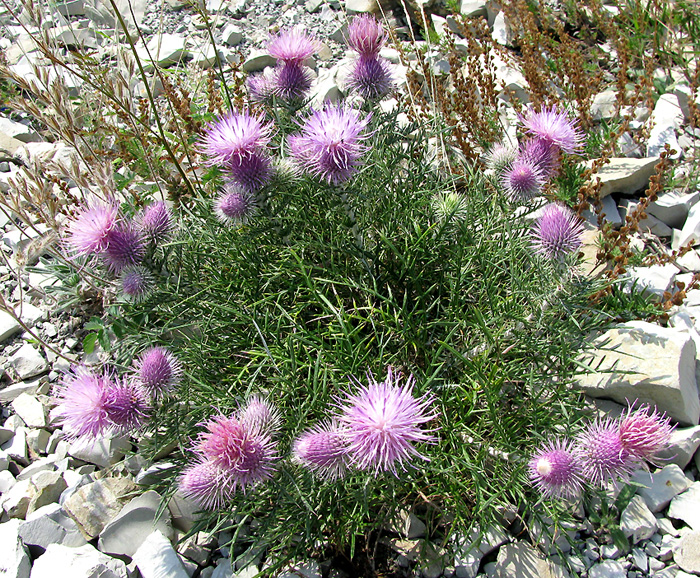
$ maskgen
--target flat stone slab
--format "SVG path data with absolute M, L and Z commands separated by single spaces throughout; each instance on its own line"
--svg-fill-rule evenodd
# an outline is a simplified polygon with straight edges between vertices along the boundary
M 127 568 L 123 561 L 113 558 L 101 553 L 90 544 L 75 548 L 57 544 L 50 544 L 44 554 L 35 561 L 31 574 L 31 578 L 55 578 L 62 576 L 73 578 L 128 578 Z
M 502 578 L 568 578 L 569 574 L 564 568 L 542 558 L 536 550 L 524 542 L 517 542 L 502 546 L 499 551 L 495 567 L 496 575 Z
M 655 172 L 654 167 L 660 161 L 659 157 L 649 157 L 640 159 L 612 157 L 609 164 L 604 165 L 592 178 L 600 178 L 602 184 L 599 196 L 604 197 L 613 193 L 623 193 L 630 194 L 641 190 L 648 186 L 649 179 Z

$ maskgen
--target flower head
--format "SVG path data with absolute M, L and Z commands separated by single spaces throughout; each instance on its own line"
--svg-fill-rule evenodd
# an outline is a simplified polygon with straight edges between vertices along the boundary
M 223 506 L 232 499 L 234 486 L 230 474 L 212 462 L 202 459 L 183 471 L 179 480 L 179 489 L 185 497 L 194 500 L 197 504 L 206 509 L 215 510 Z
M 346 429 L 349 459 L 353 465 L 360 469 L 372 469 L 376 472 L 383 471 L 390 471 L 396 475 L 396 464 L 400 465 L 414 457 L 429 460 L 414 447 L 414 443 L 435 441 L 428 431 L 422 430 L 420 426 L 436 417 L 436 413 L 429 408 L 435 399 L 431 395 L 427 394 L 419 398 L 413 396 L 414 377 L 410 376 L 402 387 L 398 384 L 400 376 L 389 369 L 386 381 L 376 382 L 370 374 L 370 385 L 361 388 L 357 394 L 347 396 L 341 407 L 342 413 L 338 419 Z
M 139 302 L 145 299 L 150 293 L 154 284 L 153 276 L 148 269 L 142 266 L 126 267 L 121 273 L 121 285 L 123 297 L 134 302 Z
M 300 64 L 290 62 L 276 68 L 274 72 L 273 81 L 273 93 L 284 101 L 289 102 L 305 98 L 312 84 L 312 75 L 309 68 Z
M 173 219 L 170 210 L 163 201 L 156 201 L 144 209 L 139 218 L 139 226 L 144 236 L 153 243 L 157 244 L 169 238 L 173 231 L 174 227 Z
M 107 390 L 107 394 L 105 402 L 105 410 L 112 425 L 112 429 L 121 434 L 127 433 L 140 428 L 148 418 L 151 408 L 145 391 L 137 384 L 128 380 L 115 380 Z
M 251 99 L 256 102 L 266 102 L 270 100 L 275 93 L 276 83 L 277 85 L 275 72 L 267 67 L 263 73 L 249 76 L 246 82 Z
M 247 156 L 260 154 L 270 141 L 272 130 L 272 125 L 264 122 L 262 117 L 234 111 L 209 125 L 203 138 L 201 145 L 202 151 L 207 155 L 207 163 L 211 166 L 223 166 Z
M 56 391 L 56 399 L 57 405 L 52 411 L 52 415 L 59 418 L 59 424 L 63 426 L 65 434 L 70 438 L 97 437 L 108 432 L 112 426 L 107 410 L 108 391 L 112 384 L 112 376 L 108 374 L 97 375 L 84 367 L 73 367 L 70 372 L 64 375 Z
M 105 250 L 108 244 L 108 236 L 110 232 L 117 224 L 118 212 L 118 206 L 114 204 L 103 205 L 95 204 L 82 208 L 77 215 L 68 222 L 67 229 L 68 236 L 67 243 L 72 252 L 77 255 L 89 255 L 101 253 Z
M 293 450 L 294 459 L 299 463 L 308 468 L 319 477 L 333 481 L 342 477 L 346 474 L 348 466 L 348 449 L 345 431 L 336 420 L 331 420 L 316 426 L 312 429 L 303 433 L 294 443 Z
M 389 62 L 386 59 L 374 57 L 361 56 L 354 64 L 352 71 L 348 79 L 348 83 L 351 89 L 355 90 L 366 100 L 379 100 L 388 94 L 394 86 L 394 81 L 392 76 Z
M 313 38 L 297 29 L 283 31 L 271 39 L 268 45 L 268 51 L 271 56 L 286 63 L 295 63 L 299 64 L 312 55 L 319 49 L 318 42 Z
M 136 371 L 136 380 L 140 387 L 152 397 L 157 399 L 173 391 L 179 385 L 183 370 L 180 362 L 170 351 L 163 347 L 156 346 L 148 349 L 141 355 L 135 365 Z
M 625 414 L 620 418 L 620 438 L 625 449 L 640 460 L 653 460 L 655 454 L 666 446 L 670 439 L 673 429 L 670 423 L 670 417 L 658 414 L 655 409 L 651 409 L 648 405 L 644 404 L 636 409 L 629 408 Z
M 225 183 L 224 189 L 214 202 L 215 213 L 221 222 L 225 224 L 236 226 L 247 223 L 254 214 L 257 208 L 255 197 L 246 190 L 238 186 L 234 183 Z
M 265 399 L 258 395 L 252 395 L 247 401 L 240 411 L 240 420 L 247 428 L 270 434 L 278 430 L 281 422 L 281 417 L 278 410 L 269 402 Z
M 531 233 L 535 251 L 553 260 L 563 260 L 566 256 L 575 252 L 581 246 L 581 236 L 584 229 L 583 224 L 577 216 L 568 208 L 558 203 L 550 203 L 544 207 L 541 216 L 536 220 Z
M 322 111 L 314 111 L 304 124 L 301 134 L 287 137 L 291 154 L 304 169 L 313 175 L 335 185 L 342 183 L 354 175 L 360 164 L 360 158 L 367 148 L 362 142 L 371 136 L 363 132 L 369 121 L 369 117 L 362 118 L 357 110 L 340 104 L 336 105 L 327 105 Z
M 207 432 L 200 435 L 197 451 L 208 460 L 222 469 L 230 476 L 233 487 L 239 486 L 244 490 L 272 476 L 274 463 L 277 458 L 276 444 L 267 433 L 256 427 L 252 427 L 235 416 L 228 417 L 218 416 L 206 423 Z
M 502 177 L 503 173 L 510 167 L 515 160 L 517 155 L 515 150 L 502 144 L 495 144 L 486 155 L 486 161 L 487 167 L 493 170 L 497 176 Z
M 544 183 L 544 179 L 538 167 L 532 162 L 523 158 L 519 158 L 514 161 L 510 167 L 503 172 L 502 181 L 503 186 L 511 201 L 523 201 L 531 199 L 540 192 L 541 188 Z
M 592 423 L 576 438 L 574 453 L 581 465 L 582 475 L 594 485 L 603 486 L 607 481 L 626 476 L 638 465 L 639 461 L 624 445 L 620 436 L 620 427 L 618 422 L 609 418 L 603 418 Z
M 272 173 L 271 166 L 271 160 L 266 154 L 250 152 L 250 153 L 233 157 L 223 167 L 229 178 L 240 187 L 249 192 L 255 192 L 269 182 Z
M 543 109 L 540 113 L 531 109 L 525 117 L 521 117 L 525 129 L 531 134 L 541 139 L 557 146 L 567 153 L 572 154 L 581 150 L 585 141 L 585 136 L 578 126 L 576 121 L 570 119 L 565 111 L 559 109 L 555 106 Z
M 548 141 L 535 137 L 528 140 L 521 148 L 518 158 L 533 164 L 545 179 L 552 177 L 556 172 L 559 161 L 559 148 Z
M 101 256 L 105 263 L 112 272 L 119 273 L 124 269 L 139 264 L 143 257 L 146 249 L 142 235 L 132 224 L 126 223 L 121 223 L 110 230 L 107 236 L 107 245 Z
M 533 483 L 542 493 L 547 498 L 577 497 L 580 493 L 582 488 L 582 476 L 581 465 L 577 460 L 570 441 L 558 439 L 550 442 L 541 447 L 532 457 L 529 463 L 530 478 Z
M 348 28 L 348 32 L 347 41 L 348 45 L 362 56 L 368 57 L 377 55 L 384 44 L 386 40 L 386 34 L 381 24 L 372 16 L 365 14 L 354 17 Z

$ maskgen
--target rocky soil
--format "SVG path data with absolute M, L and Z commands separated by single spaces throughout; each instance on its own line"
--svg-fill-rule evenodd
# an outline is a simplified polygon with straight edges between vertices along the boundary
M 17 274 L 17 256 L 46 229 L 41 223 L 28 230 L 7 210 L 0 211 L 0 247 L 5 256 L 0 265 L 0 294 L 15 316 L 0 310 L 0 401 L 2 408 L 0 439 L 0 571 L 9 578 L 71 577 L 216 578 L 253 576 L 266 565 L 263 553 L 253 556 L 250 566 L 230 562 L 241 552 L 227 533 L 198 534 L 180 542 L 196 519 L 192 505 L 176 495 L 160 514 L 161 496 L 149 488 L 168 459 L 149 467 L 136 455 L 132 439 L 114 438 L 89 446 L 66 440 L 50 419 L 51 389 L 72 361 L 99 361 L 95 353 L 85 356 L 80 349 L 86 310 L 57 310 L 45 290 L 57 280 L 42 271 Z M 637 493 L 621 514 L 620 526 L 632 545 L 631 552 L 620 552 L 602 526 L 594 524 L 579 506 L 575 525 L 546 529 L 506 513 L 507 525 L 455 539 L 447 550 L 425 539 L 425 524 L 409 511 L 382 538 L 384 575 L 471 578 L 476 576 L 537 578 L 572 576 L 595 578 L 687 577 L 700 574 L 700 424 L 700 398 L 698 394 L 698 352 L 700 348 L 700 290 L 693 289 L 682 306 L 671 309 L 666 327 L 639 321 L 621 324 L 599 338 L 589 360 L 602 371 L 582 377 L 579 384 L 604 413 L 618 414 L 628 400 L 637 399 L 654 404 L 678 423 L 672 441 L 658 468 L 633 475 Z M 216 50 L 227 61 L 241 60 L 244 70 L 253 73 L 275 63 L 263 50 L 270 30 L 298 25 L 326 40 L 315 61 L 314 102 L 342 98 L 346 48 L 341 37 L 348 15 L 373 9 L 372 0 L 207 0 L 215 27 Z M 687 126 L 690 91 L 681 74 L 657 72 L 668 88 L 652 109 L 638 108 L 630 131 L 652 126 L 645 147 L 637 146 L 628 132 L 621 139 L 626 156 L 612 159 L 601 171 L 606 219 L 618 227 L 636 204 L 666 142 L 679 152 L 676 175 L 690 174 L 700 135 Z M 139 49 L 161 66 L 210 67 L 214 58 L 199 16 L 181 0 L 159 2 L 133 1 L 133 13 L 144 36 Z M 663 193 L 649 208 L 633 241 L 641 251 L 646 247 L 676 248 L 700 236 L 700 188 L 691 180 L 690 184 Z M 70 0 L 56 5 L 42 25 L 67 45 L 104 56 L 116 34 L 108 3 L 97 0 Z M 13 159 L 58 159 L 71 153 L 63 143 L 47 142 L 28 116 L 0 111 L 0 188 L 6 196 L 9 180 L 22 169 Z M 32 65 L 46 66 L 30 37 L 41 33 L 27 13 L 19 8 L 12 13 L 0 8 L 1 46 L 12 69 L 26 78 L 35 74 Z M 688 284 L 700 267 L 700 255 L 695 249 L 673 263 L 631 268 L 627 279 L 658 299 L 678 281 Z M 277 575 L 288 577 L 355 576 L 360 570 L 329 560 L 302 560 Z M 463 1 L 462 12 L 487 17 L 497 41 L 508 42 L 508 24 L 493 2 Z M 526 83 L 517 66 L 501 60 L 497 72 L 501 86 L 525 95 Z M 612 117 L 614 92 L 605 91 L 595 98 L 593 116 L 600 120 Z M 387 12 L 389 20 L 405 37 L 408 21 L 399 8 Z M 406 76 L 392 48 L 384 50 L 401 85 Z M 428 11 L 438 33 L 450 26 L 450 20 Z M 510 135 L 514 135 L 513 115 L 504 99 L 504 125 Z M 597 235 L 594 217 L 590 214 L 589 241 Z M 450 65 L 435 54 L 436 67 Z M 595 250 L 588 248 L 589 265 Z

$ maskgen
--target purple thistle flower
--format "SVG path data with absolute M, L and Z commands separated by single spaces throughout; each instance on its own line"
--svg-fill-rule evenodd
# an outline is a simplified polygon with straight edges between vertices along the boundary
M 585 136 L 578 126 L 576 121 L 570 119 L 565 111 L 559 109 L 555 106 L 543 109 L 540 113 L 530 110 L 526 116 L 521 119 L 526 130 L 531 134 L 549 143 L 557 146 L 569 154 L 579 152 L 585 142 Z
M 66 435 L 70 438 L 94 438 L 108 432 L 112 425 L 106 408 L 108 401 L 108 390 L 112 384 L 112 377 L 108 374 L 97 375 L 84 367 L 73 367 L 70 372 L 65 374 L 57 388 L 55 400 L 58 404 L 52 411 L 52 416 L 57 417 Z
M 501 178 L 503 174 L 512 164 L 516 159 L 517 155 L 515 150 L 502 144 L 495 144 L 486 155 L 486 164 L 488 168 L 492 169 L 497 176 Z
M 200 434 L 199 442 L 197 449 L 203 456 L 230 474 L 232 487 L 240 486 L 245 493 L 246 488 L 254 485 L 272 476 L 274 462 L 277 458 L 276 451 L 276 445 L 266 433 L 261 431 L 256 427 L 251 427 L 234 416 L 227 418 L 223 416 L 218 416 L 208 422 L 206 426 L 208 432 Z
M 271 56 L 286 63 L 300 64 L 316 52 L 319 48 L 318 41 L 297 29 L 291 30 L 283 31 L 271 39 L 268 45 L 268 51 Z
M 221 166 L 230 164 L 234 160 L 253 155 L 259 155 L 270 141 L 273 126 L 269 123 L 264 123 L 262 117 L 234 111 L 209 125 L 201 143 L 201 149 L 207 156 L 207 165 L 212 166 Z
M 546 179 L 552 177 L 556 172 L 559 161 L 559 148 L 548 141 L 538 138 L 532 138 L 527 141 L 521 149 L 518 157 L 535 165 L 538 169 L 541 175 Z
M 377 56 L 379 52 L 386 40 L 386 34 L 381 24 L 372 16 L 364 14 L 354 17 L 348 28 L 348 34 L 347 41 L 348 45 L 362 56 L 369 57 Z
M 277 431 L 281 423 L 281 417 L 279 411 L 269 402 L 263 398 L 257 395 L 253 395 L 247 401 L 245 405 L 240 412 L 240 420 L 247 428 L 261 432 L 272 433 Z
M 144 209 L 138 220 L 138 224 L 144 236 L 153 243 L 157 244 L 169 238 L 173 231 L 174 227 L 172 215 L 165 202 L 161 201 L 156 201 Z
M 95 204 L 95 205 L 83 207 L 75 217 L 69 220 L 67 227 L 68 238 L 66 242 L 76 255 L 85 255 L 102 253 L 108 245 L 108 236 L 110 232 L 116 225 L 118 216 L 118 206 L 114 204 L 103 205 Z
M 574 452 L 582 467 L 582 475 L 594 485 L 603 486 L 606 481 L 626 476 L 638 466 L 639 460 L 626 448 L 621 439 L 619 422 L 608 418 L 597 420 L 589 425 L 587 429 L 576 438 Z
M 154 283 L 153 277 L 149 270 L 142 266 L 124 268 L 121 273 L 121 285 L 123 297 L 137 303 L 148 297 L 152 290 Z
M 312 75 L 309 68 L 299 63 L 293 62 L 289 62 L 275 69 L 274 76 L 273 93 L 283 100 L 287 102 L 304 99 L 309 91 L 312 83 Z
M 290 153 L 303 168 L 313 175 L 335 185 L 345 182 L 356 173 L 360 164 L 360 158 L 368 148 L 362 143 L 371 135 L 363 133 L 369 121 L 369 117 L 361 118 L 357 110 L 339 104 L 334 106 L 329 104 L 322 111 L 313 111 L 312 116 L 306 120 L 300 135 L 292 135 L 288 137 Z
M 342 478 L 346 474 L 348 466 L 348 450 L 345 432 L 335 419 L 316 426 L 312 429 L 303 433 L 294 443 L 293 448 L 294 459 L 320 477 L 332 481 Z
M 215 212 L 219 220 L 224 224 L 236 226 L 247 223 L 257 210 L 257 205 L 254 196 L 246 190 L 233 183 L 229 182 L 224 185 L 224 189 L 214 202 L 214 206 Z
M 219 509 L 232 499 L 234 493 L 232 480 L 230 475 L 217 465 L 207 460 L 200 460 L 199 462 L 185 469 L 182 473 L 179 480 L 179 490 L 185 497 L 193 500 L 203 508 L 211 510 Z
M 582 489 L 582 475 L 581 464 L 577 461 L 571 441 L 558 439 L 547 443 L 538 450 L 532 457 L 529 464 L 530 479 L 546 498 L 564 498 L 569 497 L 573 498 L 579 495 Z
M 140 428 L 148 418 L 151 409 L 146 392 L 135 383 L 128 380 L 114 380 L 108 388 L 104 407 L 113 430 L 120 434 L 124 434 Z
M 640 460 L 652 461 L 655 454 L 668 444 L 673 430 L 668 416 L 658 414 L 655 409 L 651 409 L 648 405 L 644 404 L 634 410 L 630 407 L 620 419 L 620 438 L 623 445 L 628 452 Z
M 369 385 L 361 388 L 357 394 L 348 396 L 341 407 L 342 413 L 338 419 L 346 427 L 349 458 L 352 464 L 361 470 L 372 469 L 376 472 L 390 471 L 396 475 L 396 464 L 402 465 L 414 456 L 429 461 L 415 449 L 414 444 L 421 442 L 432 442 L 436 439 L 427 432 L 420 429 L 420 425 L 434 419 L 437 414 L 429 409 L 435 398 L 428 393 L 420 398 L 413 398 L 414 377 L 410 376 L 403 387 L 398 385 L 400 374 L 394 374 L 390 367 L 386 380 L 382 382 L 376 382 L 370 374 Z
M 172 392 L 180 383 L 183 371 L 180 361 L 170 351 L 163 347 L 155 346 L 144 351 L 135 364 L 137 384 L 152 397 L 157 399 Z
M 379 100 L 388 94 L 394 86 L 394 82 L 392 76 L 389 62 L 385 59 L 362 55 L 359 59 L 355 61 L 353 69 L 348 79 L 348 84 L 351 89 L 356 91 L 366 100 Z
M 260 74 L 249 76 L 246 82 L 251 100 L 262 103 L 267 102 L 271 99 L 274 94 L 276 81 L 273 72 L 269 73 L 267 68 L 266 71 Z
M 502 176 L 502 184 L 507 194 L 513 202 L 524 201 L 531 199 L 539 193 L 544 182 L 544 178 L 539 169 L 534 163 L 526 159 L 518 158 L 512 164 L 509 168 L 505 170 Z
M 536 221 L 531 232 L 535 251 L 553 260 L 563 260 L 566 256 L 575 252 L 581 246 L 581 238 L 584 228 L 583 223 L 569 208 L 557 203 L 550 203 L 543 208 L 541 215 Z
M 234 157 L 227 163 L 223 167 L 231 179 L 242 188 L 250 192 L 256 191 L 269 182 L 272 174 L 270 158 L 266 155 L 253 152 Z
M 102 257 L 105 263 L 112 272 L 117 273 L 128 267 L 132 267 L 139 264 L 145 253 L 145 248 L 144 240 L 140 232 L 131 224 L 123 223 L 116 226 L 110 230 L 107 236 L 107 240 L 108 244 L 102 254 Z

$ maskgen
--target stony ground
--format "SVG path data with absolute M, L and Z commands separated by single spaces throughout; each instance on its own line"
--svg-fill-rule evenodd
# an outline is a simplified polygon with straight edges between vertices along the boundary
M 87 310 L 56 310 L 44 290 L 56 280 L 41 271 L 16 275 L 18 259 L 45 226 L 26 231 L 9 211 L 0 211 L 3 261 L 0 265 L 0 295 L 16 316 L 0 311 L 1 418 L 0 439 L 0 571 L 11 578 L 68 576 L 214 578 L 253 576 L 265 562 L 260 553 L 246 569 L 230 562 L 239 552 L 230 535 L 201 533 L 179 542 L 195 521 L 192 505 L 175 496 L 162 516 L 157 516 L 161 496 L 148 488 L 168 459 L 150 467 L 135 455 L 131 439 L 116 438 L 91 446 L 68 442 L 50 420 L 51 388 L 72 360 L 97 361 L 95 354 L 86 359 L 80 347 Z M 700 574 L 700 458 L 700 401 L 697 383 L 697 353 L 700 349 L 700 290 L 690 290 L 684 305 L 671 309 L 667 327 L 639 321 L 617 326 L 598 340 L 609 350 L 598 372 L 581 379 L 580 387 L 595 400 L 601 412 L 619 413 L 628 399 L 640 399 L 654 404 L 678 423 L 671 445 L 657 468 L 633 475 L 638 492 L 620 515 L 619 524 L 634 546 L 624 553 L 611 543 L 605 525 L 595 524 L 581 507 L 576 507 L 577 524 L 548 531 L 513 514 L 508 525 L 452 541 L 449 550 L 428 542 L 422 520 L 408 511 L 381 541 L 383 575 L 470 578 L 475 576 L 540 578 L 572 575 L 591 578 L 687 577 Z M 275 63 L 263 50 L 269 30 L 298 25 L 327 39 L 316 60 L 315 102 L 342 97 L 345 49 L 341 35 L 348 14 L 371 9 L 370 1 L 211 0 L 206 4 L 214 17 L 216 48 L 227 61 L 242 59 L 245 71 L 254 72 Z M 699 135 L 687 126 L 689 89 L 679 74 L 665 79 L 666 90 L 653 109 L 638 108 L 630 131 L 652 126 L 645 148 L 634 144 L 630 133 L 622 136 L 626 157 L 614 158 L 602 171 L 605 217 L 618 227 L 638 201 L 666 142 L 679 152 L 677 175 L 691 173 Z M 135 0 L 132 9 L 154 59 L 162 66 L 210 66 L 213 56 L 198 15 L 178 0 L 160 3 Z M 700 236 L 700 188 L 687 178 L 683 186 L 664 193 L 649 209 L 633 242 L 639 247 L 676 248 Z M 68 0 L 43 23 L 68 45 L 81 45 L 99 56 L 106 54 L 115 23 L 107 7 L 99 1 Z M 7 195 L 8 181 L 22 169 L 13 159 L 57 160 L 71 152 L 61 143 L 47 143 L 26 115 L 0 113 L 0 189 Z M 33 75 L 32 63 L 43 65 L 29 35 L 38 33 L 25 13 L 0 9 L 1 45 L 12 68 L 25 77 Z M 694 250 L 675 262 L 631 269 L 629 279 L 659 298 L 677 281 L 688 283 L 700 267 L 700 254 Z M 302 560 L 279 576 L 357 576 L 366 570 L 331 560 Z M 507 44 L 508 26 L 494 4 L 463 2 L 462 12 L 488 18 L 495 38 Z M 515 65 L 500 60 L 498 74 L 503 87 L 524 90 L 526 82 Z M 600 120 L 613 115 L 611 91 L 596 96 L 593 115 Z M 388 12 L 389 21 L 404 34 L 408 27 L 402 9 Z M 437 31 L 450 26 L 450 19 L 431 15 Z M 396 78 L 406 78 L 391 49 L 384 54 L 394 61 Z M 505 127 L 512 136 L 511 114 L 504 110 Z M 614 365 L 622 372 L 613 379 L 604 370 Z M 603 353 L 594 348 L 591 362 L 596 364 Z M 588 235 L 595 238 L 596 228 L 591 223 Z

